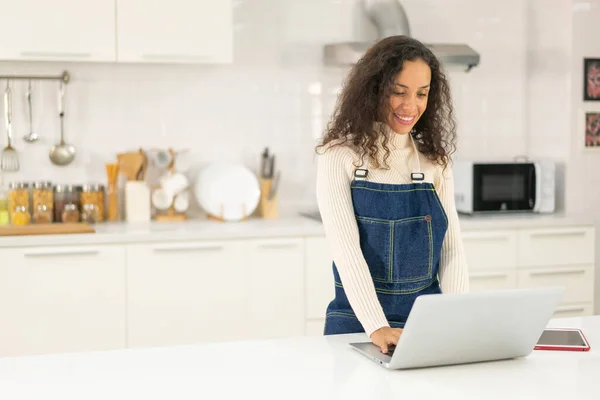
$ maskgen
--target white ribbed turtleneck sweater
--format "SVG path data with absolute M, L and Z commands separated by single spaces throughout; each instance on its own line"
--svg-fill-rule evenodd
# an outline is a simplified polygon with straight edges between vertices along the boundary
M 356 153 L 348 147 L 341 145 L 319 150 L 317 173 L 317 201 L 330 251 L 337 268 L 352 309 L 368 335 L 380 328 L 389 326 L 377 297 L 369 269 L 360 249 L 359 235 L 352 204 L 350 184 L 354 177 Z M 426 181 L 434 185 L 447 215 L 449 224 L 443 244 L 439 272 L 442 293 L 466 292 L 469 288 L 468 273 L 454 200 L 454 187 L 452 173 L 450 165 L 444 172 L 442 166 L 434 164 L 419 153 L 420 166 Z M 389 169 L 377 168 L 369 168 L 368 181 L 394 184 L 411 183 L 412 162 L 415 152 L 410 135 L 394 133 L 386 124 L 390 139 L 388 146 L 391 152 L 387 161 Z

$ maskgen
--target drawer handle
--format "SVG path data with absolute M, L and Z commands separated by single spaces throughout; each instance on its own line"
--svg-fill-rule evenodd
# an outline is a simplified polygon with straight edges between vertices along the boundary
M 173 53 L 173 54 L 148 53 L 147 53 L 141 55 L 141 58 L 145 60 L 166 61 L 197 61 L 206 60 L 210 58 L 208 56 L 200 55 L 178 54 Z
M 24 51 L 26 52 L 21 52 L 21 56 L 24 57 L 42 58 L 46 57 L 67 58 L 78 58 L 82 59 L 89 58 L 93 55 L 90 53 L 75 53 L 67 52 L 63 53 L 59 52 L 55 52 L 33 51 Z
M 271 242 L 259 243 L 258 246 L 259 248 L 268 249 L 289 248 L 295 247 L 299 244 L 297 242 L 289 241 L 283 241 L 281 242 Z
M 555 310 L 555 313 L 575 312 L 584 312 L 586 308 L 582 307 L 560 307 Z
M 472 278 L 497 278 L 495 279 L 502 278 L 508 278 L 509 274 L 507 273 L 474 273 L 469 275 Z
M 96 250 L 50 250 L 52 251 L 29 252 L 25 253 L 25 257 L 44 257 L 67 256 L 75 256 L 86 255 L 90 256 L 92 255 L 96 255 L 100 252 Z
M 223 245 L 217 244 L 195 244 L 185 245 L 177 244 L 175 245 L 166 245 L 154 247 L 153 250 L 156 252 L 165 252 L 188 251 L 218 251 L 223 250 Z
M 464 240 L 483 241 L 508 241 L 510 240 L 510 236 L 506 235 L 492 234 L 474 234 L 473 236 L 467 235 L 465 235 Z
M 531 277 L 532 276 L 539 276 L 558 275 L 562 274 L 566 275 L 581 274 L 585 274 L 586 270 L 584 269 L 573 269 L 563 268 L 561 269 L 551 269 L 539 271 L 534 271 L 530 272 Z
M 540 232 L 532 233 L 530 234 L 532 238 L 538 237 L 541 238 L 545 237 L 568 236 L 585 236 L 587 232 L 586 230 L 582 230 L 578 229 L 576 230 L 563 230 L 548 232 Z

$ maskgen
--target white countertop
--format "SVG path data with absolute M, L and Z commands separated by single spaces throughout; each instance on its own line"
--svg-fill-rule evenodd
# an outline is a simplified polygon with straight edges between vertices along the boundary
M 301 399 L 305 400 L 320 399 L 414 399 L 475 400 L 515 399 L 572 400 L 600 398 L 600 316 L 550 321 L 550 326 L 581 327 L 592 345 L 591 352 L 567 352 L 535 351 L 526 358 L 513 360 L 401 371 L 388 371 L 348 347 L 348 342 L 367 339 L 365 335 L 345 335 L 326 337 L 307 337 L 255 342 L 224 343 L 149 349 L 135 349 L 75 354 L 25 357 L 0 359 L 0 398 L 13 400 L 36 399 L 60 400 L 101 399 L 120 400 L 147 399 Z
M 255 238 L 300 236 L 323 236 L 324 232 L 322 224 L 318 221 L 295 214 L 290 214 L 275 220 L 265 220 L 258 218 L 252 218 L 246 221 L 224 223 L 206 219 L 198 219 L 181 222 L 156 222 L 131 224 L 126 222 L 112 223 L 103 223 L 95 225 L 96 233 L 88 234 L 19 236 L 0 237 L 0 247 L 50 246 L 57 245 L 103 244 L 181 241 L 186 240 L 213 240 Z M 503 215 L 460 216 L 462 230 L 467 231 L 487 229 L 504 229 L 586 225 L 594 223 L 585 217 L 568 216 L 561 214 L 544 215 L 530 214 L 507 214 Z

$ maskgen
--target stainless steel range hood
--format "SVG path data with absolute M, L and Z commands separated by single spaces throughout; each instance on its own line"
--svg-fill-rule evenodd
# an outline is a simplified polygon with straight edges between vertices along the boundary
M 411 36 L 407 15 L 398 0 L 363 0 L 364 9 L 366 14 L 375 25 L 378 30 L 378 40 L 395 35 Z M 478 65 L 480 61 L 480 56 L 476 51 L 466 44 L 460 43 L 456 44 L 448 43 L 424 43 L 440 60 L 443 64 L 464 65 L 467 72 L 472 68 Z M 332 66 L 347 66 L 355 64 L 375 42 L 346 42 L 326 44 L 324 48 L 324 64 Z

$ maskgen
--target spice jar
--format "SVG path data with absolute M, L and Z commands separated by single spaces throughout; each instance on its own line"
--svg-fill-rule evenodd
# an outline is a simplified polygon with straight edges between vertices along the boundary
M 46 182 L 42 181 L 33 183 L 32 198 L 32 203 L 33 219 L 35 223 L 51 223 L 53 219 L 54 195 L 51 182 Z
M 81 219 L 82 222 L 93 224 L 100 222 L 100 218 L 99 211 L 95 204 L 89 203 L 87 204 L 82 204 Z
M 94 218 L 95 222 L 99 222 L 104 221 L 105 211 L 105 205 L 104 186 L 100 184 L 87 184 L 82 186 L 82 190 L 80 196 L 80 201 L 82 213 L 82 218 L 83 220 L 84 209 L 87 205 L 91 206 L 87 208 L 90 213 L 93 212 L 95 216 Z
M 60 184 L 54 186 L 54 222 L 63 222 L 62 218 L 64 211 L 66 205 L 70 204 L 74 205 L 79 214 L 80 199 L 79 201 L 79 193 L 75 185 L 64 185 Z
M 74 203 L 69 203 L 64 205 L 63 212 L 61 218 L 62 223 L 74 223 L 79 222 L 80 217 L 80 213 L 77 207 Z
M 27 225 L 30 223 L 31 219 L 30 214 L 27 208 L 23 206 L 16 206 L 11 220 L 13 225 Z
M 9 182 L 9 198 L 10 220 L 14 222 L 14 217 L 17 212 L 23 212 L 27 213 L 30 218 L 30 201 L 29 184 L 22 182 Z

